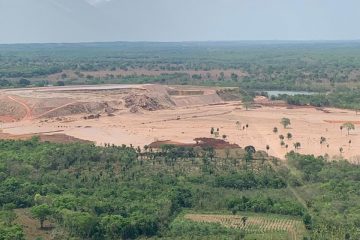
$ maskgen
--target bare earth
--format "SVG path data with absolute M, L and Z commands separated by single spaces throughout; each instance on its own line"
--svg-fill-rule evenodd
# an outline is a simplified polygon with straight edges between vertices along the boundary
M 339 148 L 343 148 L 342 156 L 355 162 L 359 162 L 360 157 L 360 116 L 351 111 L 338 109 L 317 109 L 310 107 L 299 108 L 282 105 L 261 104 L 257 107 L 246 111 L 239 101 L 225 102 L 216 94 L 216 88 L 182 87 L 170 87 L 154 85 L 111 85 L 105 86 L 52 88 L 7 90 L 0 91 L 0 121 L 5 122 L 1 125 L 4 134 L 18 135 L 37 134 L 50 135 L 54 132 L 63 134 L 80 139 L 93 141 L 99 145 L 110 143 L 119 145 L 124 144 L 138 146 L 144 146 L 156 141 L 163 141 L 167 140 L 184 143 L 193 143 L 193 138 L 206 137 L 211 137 L 210 132 L 211 127 L 220 128 L 220 137 L 225 134 L 229 143 L 235 143 L 242 147 L 253 145 L 259 150 L 266 150 L 266 144 L 270 146 L 269 154 L 278 157 L 283 158 L 286 152 L 294 149 L 293 143 L 300 142 L 302 147 L 297 152 L 307 154 L 322 155 L 327 154 L 331 156 L 340 155 Z M 349 121 L 354 122 L 356 129 L 348 135 L 346 130 L 340 131 L 340 127 L 343 123 Z M 280 133 L 286 137 L 286 133 L 292 133 L 293 139 L 284 141 L 290 148 L 281 147 L 279 137 Z M 292 124 L 288 129 L 284 129 L 279 122 L 282 117 L 290 118 Z M 320 145 L 320 137 L 326 137 L 327 143 Z M 275 126 L 280 130 L 277 134 L 272 133 Z M 168 94 L 176 89 L 176 94 Z M 249 128 L 242 129 L 247 123 Z

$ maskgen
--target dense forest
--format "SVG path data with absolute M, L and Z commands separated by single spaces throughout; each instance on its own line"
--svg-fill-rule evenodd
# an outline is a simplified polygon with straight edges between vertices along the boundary
M 340 88 L 328 93 L 308 95 L 304 95 L 300 94 L 292 96 L 284 94 L 282 94 L 276 97 L 272 97 L 273 100 L 285 100 L 288 104 L 295 105 L 304 106 L 309 105 L 317 107 L 333 107 L 358 110 L 360 109 L 360 88 L 352 88 L 354 89 L 346 88 Z
M 115 43 L 54 44 L 6 45 L 0 45 L 0 86 L 5 87 L 11 87 L 31 85 L 41 86 L 49 83 L 48 75 L 59 73 L 63 73 L 60 84 L 67 84 L 128 83 L 147 83 L 151 82 L 173 84 L 184 84 L 234 86 L 240 86 L 249 89 L 303 90 L 324 92 L 329 91 L 338 86 L 349 87 L 359 86 L 360 76 L 360 53 L 359 42 L 227 42 L 179 43 L 133 43 L 119 42 Z M 126 75 L 116 74 L 117 70 L 131 71 L 140 69 L 160 71 L 156 76 L 139 71 L 134 75 Z M 217 74 L 205 73 L 190 73 L 190 70 L 199 71 L 209 71 L 215 69 L 221 72 Z M 107 76 L 99 77 L 91 73 L 100 71 L 108 71 Z M 71 77 L 66 74 L 67 70 L 74 72 L 77 77 Z M 234 72 L 228 75 L 223 73 L 227 71 Z
M 51 229 L 52 239 L 134 239 L 139 238 L 164 239 L 292 239 L 287 231 L 253 231 L 226 227 L 221 224 L 193 222 L 183 217 L 188 213 L 198 214 L 202 213 L 223 214 L 231 216 L 243 216 L 244 226 L 248 217 L 266 215 L 279 219 L 298 220 L 304 226 L 304 230 L 296 232 L 298 239 L 359 239 L 360 215 L 360 167 L 343 160 L 332 163 L 325 158 L 303 155 L 291 152 L 287 155 L 288 165 L 268 156 L 265 152 L 255 152 L 251 148 L 231 150 L 229 154 L 223 154 L 211 147 L 198 147 L 190 148 L 165 145 L 157 150 L 146 146 L 142 149 L 129 146 L 106 145 L 105 147 L 79 143 L 59 144 L 39 141 L 36 137 L 27 141 L 0 141 L 0 240 L 24 239 L 26 230 L 18 223 L 19 209 L 25 209 L 37 220 L 39 229 Z

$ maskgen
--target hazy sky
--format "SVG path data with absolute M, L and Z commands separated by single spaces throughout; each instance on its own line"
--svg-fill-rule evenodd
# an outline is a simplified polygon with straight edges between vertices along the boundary
M 245 40 L 360 40 L 360 0 L 0 0 L 0 43 L 47 42 L 118 41 L 194 41 Z

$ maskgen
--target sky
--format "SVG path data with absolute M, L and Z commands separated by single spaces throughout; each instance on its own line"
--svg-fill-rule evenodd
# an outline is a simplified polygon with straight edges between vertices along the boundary
M 360 0 L 354 0 L 0 0 L 0 43 L 93 42 L 120 41 L 157 41 L 166 42 L 189 41 L 227 41 L 250 40 L 360 40 Z

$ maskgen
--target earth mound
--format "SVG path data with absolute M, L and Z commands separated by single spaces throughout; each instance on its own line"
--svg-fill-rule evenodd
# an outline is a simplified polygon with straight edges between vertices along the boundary
M 26 110 L 19 104 L 9 99 L 4 97 L 5 98 L 0 98 L 0 103 L 1 101 L 0 108 L 0 122 L 9 122 L 16 121 L 20 120 L 25 117 L 26 113 Z
M 196 143 L 184 143 L 176 142 L 168 140 L 164 141 L 157 141 L 150 144 L 149 147 L 154 148 L 161 148 L 161 146 L 166 145 L 172 145 L 180 147 L 195 147 L 199 146 L 203 148 L 208 147 L 212 147 L 216 149 L 224 149 L 228 148 L 231 149 L 240 148 L 240 146 L 236 144 L 232 144 L 226 141 L 221 139 L 207 138 L 195 138 L 194 141 Z
M 141 95 L 129 94 L 131 95 L 124 97 L 125 103 L 125 107 L 130 108 L 130 111 L 133 113 L 139 112 L 141 110 L 154 111 L 166 108 L 155 98 L 145 95 Z
M 154 111 L 166 109 L 172 109 L 178 107 L 201 106 L 224 103 L 215 89 L 184 86 L 168 86 L 153 84 L 146 84 L 142 85 L 117 85 L 83 86 L 51 87 L 28 89 L 4 90 L 0 96 L 0 121 L 7 122 L 47 118 L 54 118 L 75 115 L 91 115 L 102 114 L 110 116 L 115 116 L 117 111 L 125 110 L 134 113 L 145 111 Z

